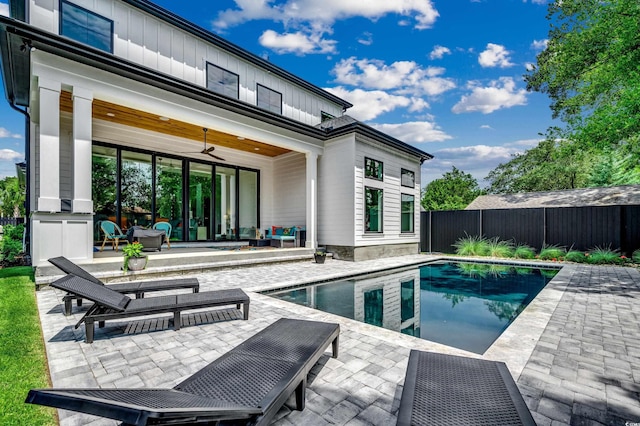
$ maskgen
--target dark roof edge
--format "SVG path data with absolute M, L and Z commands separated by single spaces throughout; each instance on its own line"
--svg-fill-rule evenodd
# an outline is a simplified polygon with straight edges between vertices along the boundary
M 283 128 L 308 136 L 324 140 L 327 132 L 317 128 L 259 108 L 241 101 L 219 95 L 207 89 L 117 57 L 113 55 L 60 36 L 43 31 L 23 22 L 0 16 L 0 26 L 4 28 L 7 33 L 11 33 L 30 41 L 32 46 L 40 50 L 115 74 L 174 93 L 187 97 Z
M 121 0 L 131 5 L 171 24 L 183 30 L 234 54 L 239 57 L 271 72 L 314 93 L 330 100 L 342 106 L 346 109 L 352 107 L 352 104 L 306 81 L 238 46 L 187 20 L 155 4 L 145 0 Z
M 419 157 L 421 164 L 425 161 L 433 158 L 433 155 L 427 153 L 393 137 L 377 130 L 361 122 L 355 122 L 345 126 L 330 130 L 327 130 L 327 135 L 332 138 L 355 132 L 371 138 L 393 147 L 399 150 L 415 156 Z

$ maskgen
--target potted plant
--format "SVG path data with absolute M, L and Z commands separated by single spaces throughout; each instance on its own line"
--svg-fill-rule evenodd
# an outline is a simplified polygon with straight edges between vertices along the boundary
M 326 256 L 326 250 L 324 249 L 320 249 L 320 248 L 315 251 L 314 256 L 315 262 L 321 264 L 325 262 Z
M 138 242 L 134 242 L 122 248 L 124 255 L 123 271 L 126 272 L 130 269 L 133 271 L 141 270 L 145 268 L 148 260 L 147 256 L 142 252 L 143 248 L 144 248 L 142 244 Z

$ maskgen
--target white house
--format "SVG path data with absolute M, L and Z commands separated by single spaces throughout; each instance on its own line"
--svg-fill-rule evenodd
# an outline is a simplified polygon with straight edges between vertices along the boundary
M 28 239 L 33 265 L 42 265 L 49 257 L 63 255 L 75 260 L 92 260 L 94 245 L 102 239 L 97 222 L 107 219 L 126 227 L 168 220 L 173 226 L 172 239 L 180 241 L 246 240 L 274 226 L 304 228 L 306 247 L 325 246 L 339 258 L 357 260 L 386 255 L 419 252 L 420 166 L 431 155 L 342 114 L 353 105 L 146 0 L 10 0 L 10 18 L 0 16 L 0 50 L 6 97 L 10 104 L 26 116 L 26 135 Z

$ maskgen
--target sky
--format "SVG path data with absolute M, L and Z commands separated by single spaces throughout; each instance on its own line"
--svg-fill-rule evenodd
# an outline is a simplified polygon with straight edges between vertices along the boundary
M 523 76 L 546 44 L 548 35 L 547 0 L 215 0 L 154 0 L 157 4 L 353 104 L 346 114 L 434 156 L 422 165 L 422 186 L 455 167 L 474 176 L 484 188 L 488 172 L 514 155 L 535 146 L 549 126 L 559 124 L 552 122 L 548 96 L 527 91 Z M 24 160 L 24 120 L 22 115 L 12 110 L 6 100 L 0 99 L 0 177 L 15 176 L 15 163 Z M 0 14 L 7 14 L 7 3 L 0 0 Z

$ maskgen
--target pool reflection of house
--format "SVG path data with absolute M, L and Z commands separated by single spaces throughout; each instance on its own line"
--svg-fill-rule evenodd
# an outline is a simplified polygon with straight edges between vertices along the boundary
M 420 165 L 431 155 L 343 115 L 352 104 L 145 0 L 72 1 L 68 0 L 9 0 L 11 18 L 0 17 L 0 46 L 6 97 L 14 107 L 26 107 L 28 132 L 25 152 L 28 172 L 29 242 L 34 265 L 43 264 L 50 256 L 63 255 L 76 260 L 91 259 L 94 242 L 99 239 L 97 221 L 109 219 L 125 227 L 169 220 L 174 229 L 173 239 L 184 241 L 246 240 L 274 225 L 297 226 L 304 230 L 306 247 L 325 245 L 339 258 L 359 260 L 389 254 L 416 253 L 419 249 Z
M 296 290 L 288 290 L 283 292 L 283 296 L 276 296 L 299 304 L 388 329 L 415 336 L 420 336 L 420 268 L 366 278 L 315 285 Z

